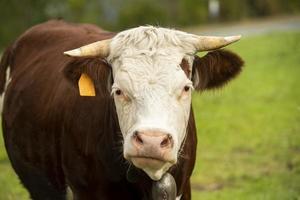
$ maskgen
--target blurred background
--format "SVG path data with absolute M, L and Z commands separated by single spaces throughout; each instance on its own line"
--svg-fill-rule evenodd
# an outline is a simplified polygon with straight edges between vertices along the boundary
M 294 14 L 300 13 L 300 0 L 21 0 L 0 0 L 0 7 L 1 16 L 0 21 L 1 25 L 0 30 L 0 41 L 1 47 L 14 39 L 18 35 L 31 26 L 49 19 L 60 18 L 70 21 L 77 22 L 95 23 L 108 30 L 117 31 L 136 26 L 148 24 L 171 27 L 184 27 L 202 24 L 206 24 L 242 21 L 258 18 L 277 15 Z
M 193 95 L 193 104 L 197 122 L 198 136 L 197 162 L 192 178 L 193 199 L 200 200 L 251 200 L 300 200 L 300 0 L 294 0 L 64 0 L 0 0 L 0 52 L 25 30 L 31 26 L 49 19 L 58 18 L 73 22 L 93 23 L 111 31 L 118 31 L 137 26 L 148 24 L 175 28 L 193 33 L 207 35 L 220 35 L 243 34 L 242 40 L 228 48 L 241 56 L 245 61 L 245 67 L 241 75 L 221 90 L 205 92 Z M 28 195 L 19 182 L 11 167 L 4 148 L 2 137 L 0 137 L 0 200 L 16 200 L 29 199 Z

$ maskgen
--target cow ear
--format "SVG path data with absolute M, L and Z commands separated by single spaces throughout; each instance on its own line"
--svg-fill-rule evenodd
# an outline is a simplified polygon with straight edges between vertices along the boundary
M 64 75 L 78 91 L 80 96 L 95 96 L 99 94 L 104 94 L 108 92 L 108 88 L 110 88 L 111 82 L 110 78 L 111 70 L 108 64 L 104 60 L 97 58 L 75 58 L 68 63 L 64 69 Z
M 213 89 L 221 87 L 239 74 L 241 70 L 244 63 L 242 59 L 236 54 L 230 51 L 224 50 L 216 50 L 208 53 L 202 57 L 195 56 L 193 66 L 192 79 L 194 84 L 194 88 L 198 91 L 201 91 L 207 89 Z

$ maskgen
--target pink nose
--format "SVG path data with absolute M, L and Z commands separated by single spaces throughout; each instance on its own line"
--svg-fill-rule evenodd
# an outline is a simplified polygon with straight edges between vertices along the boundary
M 156 157 L 156 154 L 160 155 L 171 150 L 173 146 L 173 139 L 171 135 L 169 134 L 157 131 L 135 131 L 132 138 L 132 142 L 135 147 L 144 154 L 148 154 L 152 157 L 151 153 L 152 154 L 154 154 L 153 157 Z

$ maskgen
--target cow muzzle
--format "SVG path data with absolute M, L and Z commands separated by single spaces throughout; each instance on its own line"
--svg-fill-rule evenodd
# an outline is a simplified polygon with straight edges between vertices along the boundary
M 148 174 L 158 174 L 156 175 L 152 175 L 151 179 L 159 179 L 164 172 L 177 161 L 176 156 L 174 156 L 173 147 L 174 149 L 174 141 L 172 136 L 168 133 L 157 131 L 135 131 L 132 135 L 130 139 L 131 146 L 131 150 L 124 156 L 129 160 L 137 167 L 144 170 Z

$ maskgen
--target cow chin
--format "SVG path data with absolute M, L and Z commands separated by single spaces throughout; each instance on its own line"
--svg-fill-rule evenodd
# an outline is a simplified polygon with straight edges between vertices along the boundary
M 163 161 L 164 160 L 159 160 L 154 158 L 146 157 L 132 157 L 130 160 L 135 166 L 143 170 L 151 179 L 156 181 L 161 179 L 161 178 L 172 165 L 172 163 Z

